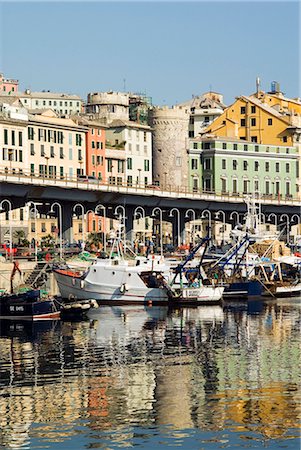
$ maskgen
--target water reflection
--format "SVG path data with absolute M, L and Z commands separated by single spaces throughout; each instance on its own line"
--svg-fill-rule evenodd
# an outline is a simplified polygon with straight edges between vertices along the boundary
M 195 448 L 195 441 L 203 448 L 243 447 L 256 448 L 267 441 L 276 449 L 280 439 L 293 449 L 298 438 L 299 360 L 300 304 L 297 300 L 264 303 L 200 307 L 171 310 L 166 307 L 102 307 L 92 312 L 89 320 L 81 322 L 14 323 L 1 322 L 0 387 L 0 446 L 7 448 L 39 448 L 55 444 L 60 448 L 111 447 L 135 445 L 145 447 L 174 445 Z

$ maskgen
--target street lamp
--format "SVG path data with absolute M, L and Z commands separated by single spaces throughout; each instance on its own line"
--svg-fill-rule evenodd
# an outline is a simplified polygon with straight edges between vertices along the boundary
M 202 211 L 200 219 L 205 219 L 204 215 L 202 214 L 207 213 L 208 217 L 208 237 L 210 242 L 211 238 L 211 223 L 212 219 L 211 212 L 207 209 L 206 209 Z
M 135 208 L 134 213 L 134 218 L 137 218 L 138 216 L 143 219 L 143 225 L 144 229 L 143 236 L 144 236 L 143 243 L 145 247 L 145 242 L 146 238 L 145 233 L 146 235 L 145 228 L 145 211 L 143 207 L 139 206 Z
M 196 214 L 194 210 L 192 209 L 187 209 L 185 214 L 185 218 L 189 218 L 189 213 L 191 213 L 192 217 L 192 222 L 193 222 L 191 234 L 193 247 L 195 247 L 195 228 Z
M 12 260 L 12 221 L 11 219 L 12 205 L 11 201 L 7 199 L 5 199 L 0 202 L 0 212 L 5 212 L 5 211 L 2 204 L 7 203 L 9 208 L 9 227 L 10 245 L 9 244 L 10 251 L 10 260 Z
M 98 215 L 98 210 L 101 209 L 103 210 L 104 226 L 103 236 L 104 252 L 106 252 L 106 207 L 104 205 L 100 204 L 97 204 L 95 208 L 95 214 Z
M 59 215 L 59 231 L 60 249 L 60 259 L 63 259 L 63 254 L 62 235 L 62 207 L 59 202 L 54 202 L 51 206 L 51 208 L 49 212 L 48 211 L 48 215 L 55 215 L 54 207 L 56 206 L 58 207 Z
M 224 211 L 220 210 L 218 211 L 217 211 L 215 215 L 217 219 L 221 213 L 222 216 L 223 218 L 223 223 L 222 240 L 224 245 L 224 239 L 226 224 L 226 215 Z
M 37 248 L 38 250 L 37 243 L 37 216 L 38 212 L 35 201 L 34 203 L 33 201 L 29 202 L 29 206 L 31 203 L 33 206 L 32 210 L 30 208 L 30 212 L 33 211 L 34 215 L 35 229 L 35 260 L 37 263 Z
M 82 247 L 84 250 L 85 245 L 85 241 L 84 236 L 85 236 L 84 231 L 84 214 L 85 216 L 84 206 L 82 204 L 78 203 L 75 206 L 74 204 L 73 210 L 74 214 L 76 212 L 76 208 L 81 208 L 82 220 Z
M 177 212 L 177 242 L 179 248 L 180 246 L 180 239 L 181 241 L 180 232 L 180 212 L 178 208 L 172 208 L 170 211 L 169 217 L 173 217 L 173 213 L 176 212 Z
M 234 213 L 236 216 L 236 221 L 235 225 L 237 225 L 239 222 L 239 213 L 236 211 L 232 211 L 230 215 L 230 220 L 234 221 L 232 220 L 234 220 L 233 217 Z
M 155 217 L 157 213 L 159 213 L 160 219 L 160 249 L 161 257 L 163 257 L 163 228 L 162 224 L 163 220 L 162 218 L 163 214 L 162 209 L 158 207 L 155 207 L 152 211 L 152 216 Z
M 115 207 L 114 215 L 116 216 L 118 215 L 118 211 L 120 208 L 122 212 L 122 216 L 119 212 L 119 222 L 120 226 L 123 225 L 123 233 L 124 249 L 126 249 L 126 235 L 125 222 L 126 218 L 125 213 L 126 213 L 125 208 L 123 205 L 119 205 Z
M 277 215 L 274 213 L 270 213 L 267 218 L 267 221 L 270 222 L 271 222 L 271 217 L 274 217 L 274 222 L 276 229 L 276 233 L 277 231 Z
M 290 228 L 289 223 L 290 219 L 289 221 L 289 216 L 286 214 L 282 214 L 280 217 L 280 221 L 284 220 L 285 217 L 286 219 L 287 235 L 286 234 L 287 241 L 287 245 L 289 242 L 289 238 Z

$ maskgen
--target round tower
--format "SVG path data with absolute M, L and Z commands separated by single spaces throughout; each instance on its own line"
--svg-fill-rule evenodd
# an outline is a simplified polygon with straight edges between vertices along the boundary
M 179 188 L 183 188 L 188 186 L 188 159 L 187 155 L 188 135 L 189 116 L 184 110 L 177 107 L 168 108 L 168 107 L 155 107 L 150 110 L 150 124 L 153 130 L 153 182 L 159 182 L 161 187 L 174 189 Z

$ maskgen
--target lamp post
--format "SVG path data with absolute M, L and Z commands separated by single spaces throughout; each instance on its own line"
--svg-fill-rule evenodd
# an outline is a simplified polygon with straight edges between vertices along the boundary
M 223 245 L 224 243 L 224 239 L 226 223 L 226 217 L 225 219 L 226 215 L 225 212 L 221 210 L 217 211 L 215 215 L 217 219 L 221 213 L 222 217 L 223 217 L 223 226 L 222 237 Z
M 297 219 L 298 229 L 297 233 L 301 232 L 300 231 L 301 217 L 301 215 L 297 214 L 293 214 L 291 218 L 291 223 L 294 224 L 294 217 L 298 218 Z
M 212 219 L 211 212 L 207 209 L 206 209 L 202 211 L 201 215 L 201 219 L 205 219 L 204 215 L 202 214 L 207 213 L 208 217 L 208 237 L 210 242 L 211 238 L 211 223 Z
M 139 206 L 135 208 L 134 213 L 134 218 L 138 218 L 136 217 L 139 216 L 143 219 L 144 224 L 144 228 L 143 237 L 144 235 L 143 242 L 144 246 L 145 246 L 145 242 L 146 238 L 145 233 L 146 235 L 145 228 L 145 211 L 143 207 Z
M 270 222 L 271 222 L 271 218 L 273 215 L 274 219 L 274 223 L 276 228 L 276 233 L 277 231 L 277 215 L 274 213 L 270 213 L 267 218 L 267 221 Z
M 78 203 L 74 205 L 73 210 L 74 214 L 76 212 L 76 208 L 81 208 L 82 220 L 82 246 L 83 250 L 85 246 L 85 241 L 84 236 L 85 238 L 84 227 L 84 221 L 85 223 L 84 216 L 85 215 L 84 206 L 82 204 Z
M 95 208 L 95 214 L 98 215 L 98 210 L 101 209 L 103 210 L 104 226 L 103 237 L 104 235 L 103 242 L 104 248 L 104 252 L 106 252 L 106 207 L 104 205 L 100 204 L 97 204 Z
M 191 213 L 192 217 L 192 222 L 193 222 L 191 234 L 192 242 L 194 248 L 195 246 L 195 232 L 194 225 L 195 227 L 196 214 L 194 210 L 192 209 L 187 209 L 185 214 L 185 218 L 187 218 L 189 217 L 189 213 Z
M 290 223 L 289 216 L 286 214 L 282 214 L 280 217 L 280 221 L 284 220 L 284 218 L 286 218 L 286 222 L 287 232 L 286 236 L 287 244 L 289 243 L 289 238 L 290 230 L 289 221 Z
M 118 211 L 120 208 L 122 212 L 122 216 L 119 212 L 119 222 L 120 226 L 123 225 L 123 233 L 124 249 L 126 249 L 126 235 L 125 222 L 126 218 L 125 213 L 125 208 L 123 205 L 119 205 L 115 207 L 114 215 L 116 216 L 118 215 Z
M 232 220 L 234 220 L 233 217 L 234 213 L 236 216 L 236 221 L 235 225 L 237 225 L 239 222 L 239 213 L 236 211 L 232 211 L 230 215 L 230 220 L 234 221 Z
M 0 212 L 5 212 L 5 211 L 2 204 L 7 203 L 9 208 L 9 230 L 10 242 L 9 246 L 10 252 L 10 260 L 12 260 L 12 221 L 11 219 L 12 205 L 11 201 L 7 199 L 5 199 L 0 202 Z
M 161 208 L 157 207 L 155 207 L 152 211 L 152 215 L 154 218 L 159 211 L 160 223 L 160 249 L 161 257 L 163 257 L 163 233 L 162 226 L 163 218 L 162 220 L 163 213 Z
M 180 240 L 181 240 L 180 235 L 180 212 L 178 208 L 172 208 L 170 211 L 169 217 L 173 217 L 173 213 L 176 212 L 177 212 L 177 243 L 178 247 L 179 247 L 181 243 Z
M 49 212 L 48 213 L 49 215 L 53 215 L 55 214 L 54 207 L 56 206 L 58 207 L 59 215 L 59 231 L 60 249 L 60 258 L 63 259 L 63 254 L 62 235 L 62 207 L 59 202 L 54 202 L 51 206 L 51 208 Z
M 31 201 L 30 203 L 29 201 L 29 205 L 32 204 L 33 206 L 32 210 L 30 210 L 30 212 L 33 211 L 34 213 L 35 231 L 35 260 L 37 263 L 37 248 L 38 250 L 37 243 L 37 217 L 38 211 L 36 205 L 36 203 Z

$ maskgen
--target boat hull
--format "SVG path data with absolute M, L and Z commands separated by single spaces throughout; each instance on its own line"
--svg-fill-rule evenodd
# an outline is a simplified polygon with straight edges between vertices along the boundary
M 187 287 L 180 289 L 178 293 L 180 297 L 174 298 L 171 302 L 183 304 L 216 304 L 220 302 L 222 298 L 224 287 L 214 286 L 202 286 L 200 287 Z
M 136 287 L 123 283 L 115 285 L 111 283 L 110 284 L 100 283 L 99 284 L 91 283 L 87 280 L 77 276 L 73 276 L 69 271 L 69 274 L 62 270 L 54 270 L 54 275 L 60 291 L 61 297 L 67 299 L 73 298 L 80 300 L 85 300 L 94 299 L 100 304 L 142 304 L 150 302 L 163 303 L 168 303 L 168 296 L 164 289 L 158 288 Z
M 3 295 L 0 299 L 0 319 L 27 320 L 31 320 L 35 321 L 40 320 L 49 320 L 58 319 L 60 316 L 60 311 L 57 309 L 53 299 L 39 299 L 39 291 L 31 291 L 21 294 Z
M 261 297 L 263 292 L 263 287 L 261 283 L 257 280 L 251 280 L 246 282 L 236 282 L 232 283 L 224 289 L 223 295 L 223 299 L 231 299 L 231 300 L 235 299 L 239 300 L 248 299 L 252 299 Z

